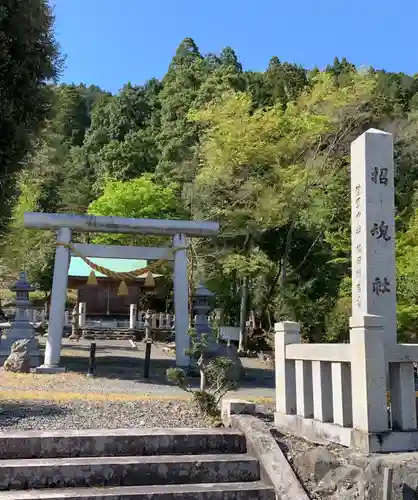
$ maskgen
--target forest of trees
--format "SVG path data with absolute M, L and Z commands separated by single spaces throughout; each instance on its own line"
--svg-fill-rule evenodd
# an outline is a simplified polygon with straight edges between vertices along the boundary
M 37 114 L 31 111 L 30 134 L 20 142 L 15 139 L 23 134 L 3 135 L 11 122 L 16 126 L 17 100 L 24 94 L 10 92 L 10 120 L 4 112 L 0 118 L 0 168 L 2 225 L 1 263 L 4 277 L 10 277 L 25 268 L 31 279 L 47 292 L 51 287 L 54 235 L 22 229 L 24 211 L 83 213 L 132 217 L 214 219 L 222 224 L 219 238 L 194 240 L 190 251 L 194 280 L 203 279 L 217 295 L 217 305 L 224 310 L 225 324 L 238 324 L 242 307 L 253 311 L 266 331 L 280 318 L 300 321 L 306 340 L 333 341 L 347 339 L 351 305 L 349 144 L 370 126 L 394 133 L 396 162 L 396 199 L 399 333 L 404 340 L 414 338 L 418 323 L 418 77 L 368 68 L 359 70 L 343 57 L 321 70 L 304 68 L 272 57 L 265 72 L 246 71 L 232 48 L 227 47 L 219 54 L 201 54 L 194 40 L 186 38 L 179 45 L 164 77 L 147 81 L 144 85 L 126 84 L 115 96 L 97 86 L 53 83 L 54 76 L 59 73 L 58 50 L 52 37 L 44 58 L 42 96 L 30 92 L 31 106 L 45 99 Z M 116 243 L 152 242 L 152 238 L 134 238 L 123 235 L 91 235 L 91 241 Z M 17 80 L 3 73 L 0 65 L 0 96 L 4 86 L 10 86 Z M 18 119 L 25 124 L 27 109 Z M 50 34 L 50 19 L 43 19 Z M 81 242 L 87 235 L 76 235 Z

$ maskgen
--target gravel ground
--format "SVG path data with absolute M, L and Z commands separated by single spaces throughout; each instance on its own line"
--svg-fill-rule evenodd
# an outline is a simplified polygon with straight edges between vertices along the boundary
M 14 374 L 0 371 L 0 391 L 13 391 L 19 400 L 19 392 L 27 391 L 42 392 L 90 394 L 150 395 L 159 396 L 169 396 L 182 399 L 185 393 L 179 388 L 167 382 L 166 369 L 175 366 L 175 359 L 164 351 L 164 345 L 157 344 L 153 345 L 149 378 L 145 379 L 143 375 L 144 347 L 143 343 L 138 343 L 136 349 L 132 349 L 126 341 L 97 341 L 97 355 L 96 378 L 86 378 L 88 364 L 90 343 L 86 341 L 74 342 L 64 338 L 61 360 L 61 364 L 67 368 L 67 373 L 50 375 L 42 374 Z M 274 372 L 256 359 L 243 358 L 243 363 L 247 378 L 241 382 L 238 390 L 231 394 L 231 397 L 274 398 Z M 190 379 L 191 384 L 198 387 L 199 379 Z M 29 399 L 22 395 L 20 399 Z
M 169 401 L 149 400 L 147 401 L 117 402 L 105 402 L 95 403 L 76 401 L 68 403 L 59 403 L 43 401 L 24 401 L 2 402 L 0 410 L 0 431 L 31 430 L 113 428 L 161 427 L 165 428 L 180 427 L 195 427 L 200 428 L 209 426 L 189 401 Z
M 97 341 L 97 370 L 95 379 L 86 377 L 89 356 L 90 342 L 86 341 L 74 342 L 64 338 L 61 362 L 68 369 L 66 373 L 50 375 L 42 374 L 16 374 L 0 371 L 0 431 L 39 429 L 125 428 L 136 427 L 205 427 L 209 426 L 186 398 L 186 393 L 179 388 L 167 383 L 166 370 L 175 364 L 175 359 L 164 351 L 164 345 L 153 344 L 151 368 L 149 378 L 143 379 L 144 344 L 138 343 L 135 350 L 125 341 Z M 244 359 L 243 363 L 249 378 L 240 388 L 239 392 L 229 393 L 228 397 L 255 398 L 268 398 L 274 396 L 273 372 L 254 359 Z M 198 385 L 199 379 L 191 379 L 191 384 Z

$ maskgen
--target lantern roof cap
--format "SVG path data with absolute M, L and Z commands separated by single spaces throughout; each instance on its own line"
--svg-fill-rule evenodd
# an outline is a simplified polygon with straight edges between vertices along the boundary
M 25 272 L 20 272 L 18 278 L 14 284 L 10 286 L 9 290 L 14 291 L 25 291 L 29 292 L 34 291 L 37 289 L 35 287 L 31 285 L 27 279 L 26 274 Z
M 209 298 L 215 296 L 215 293 L 214 293 L 206 288 L 203 283 L 202 280 L 197 287 L 194 296 L 197 297 L 207 297 Z

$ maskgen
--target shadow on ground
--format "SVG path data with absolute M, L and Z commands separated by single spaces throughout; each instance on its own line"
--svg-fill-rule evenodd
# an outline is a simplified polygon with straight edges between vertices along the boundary
M 46 403 L 42 401 L 18 402 L 1 402 L 0 413 L 0 430 L 7 430 L 8 427 L 14 427 L 19 422 L 23 420 L 42 417 L 46 416 L 51 417 L 66 414 L 70 411 L 55 404 Z
M 78 344 L 75 340 L 74 343 L 70 344 L 64 344 L 62 348 L 64 352 L 65 350 L 69 351 L 79 351 L 84 353 L 88 356 L 89 351 L 90 347 L 82 344 Z M 107 346 L 102 346 L 98 345 L 96 349 L 103 351 L 124 351 L 126 352 L 128 348 L 125 346 L 120 346 L 118 345 L 109 347 Z M 142 351 L 142 349 L 138 349 L 138 353 Z
M 149 378 L 144 378 L 144 351 L 141 345 L 139 350 L 134 350 L 124 355 L 112 352 L 111 351 L 126 351 L 126 347 L 113 346 L 110 348 L 106 346 L 97 346 L 96 363 L 96 376 L 111 379 L 128 380 L 150 384 L 170 386 L 172 384 L 167 381 L 166 374 L 167 369 L 175 367 L 175 358 L 153 358 L 151 352 L 151 358 Z M 266 368 L 258 368 L 245 366 L 245 359 L 244 362 L 244 378 L 239 384 L 239 389 L 248 388 L 261 388 L 263 389 L 274 388 L 274 370 Z M 67 367 L 68 371 L 79 373 L 87 373 L 89 364 L 88 352 L 90 347 L 80 345 L 72 346 L 65 346 L 61 360 L 61 364 Z M 66 355 L 65 351 L 80 351 L 80 356 L 74 356 Z M 198 385 L 198 379 L 194 377 L 189 380 L 191 386 Z

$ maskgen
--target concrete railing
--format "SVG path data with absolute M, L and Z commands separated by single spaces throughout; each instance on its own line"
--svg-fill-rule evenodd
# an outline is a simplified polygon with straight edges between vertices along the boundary
M 24 310 L 24 312 L 29 321 L 33 323 L 37 323 L 42 322 L 45 318 L 45 310 L 43 309 L 37 309 L 29 308 Z M 5 308 L 3 311 L 7 317 L 14 317 L 16 313 L 16 308 L 12 307 L 13 308 Z
M 150 319 L 151 327 L 153 330 L 160 329 L 172 329 L 174 324 L 175 316 L 167 313 L 152 313 Z M 138 314 L 137 329 L 145 329 L 145 321 L 146 311 L 139 311 Z
M 382 317 L 367 315 L 350 322 L 351 339 L 349 344 L 301 344 L 299 323 L 290 322 L 276 323 L 275 328 L 276 405 L 276 425 L 289 427 L 309 438 L 320 437 L 349 446 L 353 446 L 369 451 L 400 451 L 410 449 L 414 442 L 418 447 L 417 414 L 414 369 L 414 361 L 418 360 L 418 345 L 400 344 L 385 346 L 383 340 Z M 388 402 L 390 406 L 391 419 L 388 418 Z M 382 442 L 382 432 L 385 438 Z
M 86 318 L 81 314 L 79 318 L 81 327 L 103 328 L 110 329 L 126 328 L 127 329 L 132 328 L 134 325 L 131 320 L 108 320 L 104 319 L 96 320 L 90 318 Z M 154 330 L 169 330 L 173 328 L 175 316 L 167 313 L 152 313 L 149 320 L 151 324 L 151 328 Z M 146 311 L 139 311 L 136 322 L 136 329 L 141 330 L 145 329 L 145 321 Z M 66 310 L 64 324 L 66 326 L 71 326 L 71 315 Z

